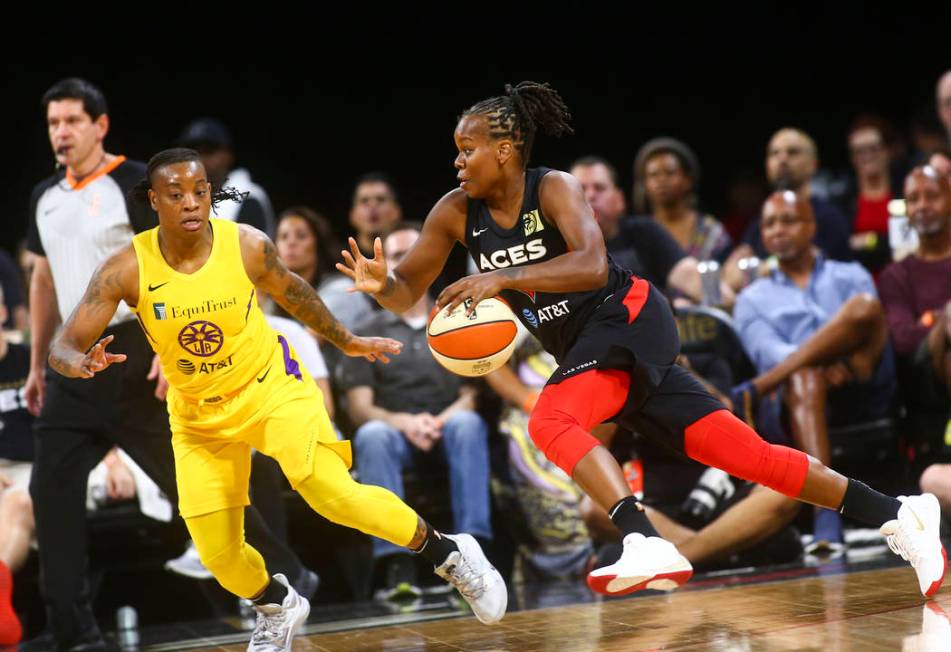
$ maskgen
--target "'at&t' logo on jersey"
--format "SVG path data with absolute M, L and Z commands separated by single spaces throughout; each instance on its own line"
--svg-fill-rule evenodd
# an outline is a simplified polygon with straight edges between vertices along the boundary
M 479 266 L 481 270 L 493 270 L 532 261 L 542 258 L 548 253 L 542 239 L 538 238 L 528 242 L 503 249 L 497 250 L 489 254 L 480 254 Z
M 568 305 L 568 299 L 538 309 L 538 317 L 540 324 L 561 317 L 567 316 L 570 312 Z
M 190 323 L 183 327 L 179 334 L 178 339 L 180 346 L 190 353 L 200 357 L 208 357 L 213 355 L 221 349 L 224 339 L 222 329 L 210 321 L 198 320 Z
M 219 370 L 232 366 L 232 359 L 233 355 L 229 355 L 228 357 L 218 361 L 208 362 L 203 362 L 196 366 L 194 363 L 186 359 L 179 359 L 176 363 L 177 369 L 184 374 L 188 375 L 192 375 L 197 372 L 201 374 L 209 374 Z

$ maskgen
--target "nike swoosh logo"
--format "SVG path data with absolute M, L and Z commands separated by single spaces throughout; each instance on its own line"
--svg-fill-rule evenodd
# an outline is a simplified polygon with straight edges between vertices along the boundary
M 170 282 L 165 282 L 154 286 L 153 287 L 150 283 L 148 286 L 148 291 L 154 291 L 160 288 L 169 283 Z
M 473 237 L 477 237 L 483 233 L 484 232 L 488 230 L 488 228 L 484 228 L 480 230 L 473 229 Z
M 44 216 L 49 214 L 57 210 L 58 208 L 59 207 L 55 207 L 48 209 L 44 210 L 43 214 Z
M 264 381 L 269 372 L 271 368 L 270 366 L 269 366 L 265 373 L 260 377 L 256 381 L 260 383 Z
M 925 531 L 925 526 L 923 522 L 912 509 L 909 509 L 917 524 L 918 529 L 921 531 Z

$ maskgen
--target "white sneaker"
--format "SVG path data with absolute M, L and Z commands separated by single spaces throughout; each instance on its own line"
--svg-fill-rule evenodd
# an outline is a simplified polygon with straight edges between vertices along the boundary
M 918 496 L 899 496 L 898 500 L 902 502 L 897 519 L 890 520 L 881 526 L 880 531 L 886 538 L 889 548 L 904 559 L 910 562 L 916 572 L 922 594 L 927 597 L 933 596 L 941 586 L 947 567 L 947 556 L 939 537 L 940 519 L 940 506 L 934 494 L 926 493 Z
M 199 554 L 193 542 L 189 541 L 184 552 L 180 557 L 173 559 L 167 561 L 164 566 L 165 569 L 178 574 L 195 579 L 210 579 L 214 576 L 203 564 L 200 559 Z
M 501 575 L 487 560 L 478 542 L 469 533 L 468 534 L 442 535 L 456 542 L 458 550 L 451 553 L 443 564 L 435 569 L 435 573 L 453 585 L 466 600 L 479 620 L 484 624 L 493 624 L 501 620 L 505 614 L 507 606 L 507 588 Z
M 607 595 L 622 595 L 645 589 L 653 589 L 667 591 L 675 589 L 688 581 L 692 575 L 693 571 L 691 564 L 677 549 L 673 544 L 659 537 L 646 537 L 639 533 L 631 533 L 624 537 L 621 557 L 615 564 L 590 571 L 587 578 L 588 586 L 594 591 Z
M 307 599 L 299 595 L 282 574 L 275 574 L 272 578 L 287 587 L 288 592 L 281 605 L 274 604 L 258 605 L 253 606 L 257 613 L 257 621 L 248 648 L 248 652 L 291 652 L 293 638 L 309 616 L 310 606 Z

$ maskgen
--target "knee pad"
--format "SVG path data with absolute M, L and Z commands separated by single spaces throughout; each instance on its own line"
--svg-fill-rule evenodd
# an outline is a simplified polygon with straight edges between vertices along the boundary
M 538 449 L 542 451 L 549 460 L 571 476 L 576 465 L 590 450 L 599 444 L 598 440 L 582 428 L 579 423 L 568 415 L 553 408 L 551 399 L 542 393 L 530 417 L 528 427 L 530 437 Z
M 763 439 L 745 423 L 726 410 L 720 410 L 709 414 L 687 427 L 684 433 L 685 452 L 692 458 L 704 464 L 721 469 L 733 475 L 771 488 L 787 496 L 796 498 L 801 491 L 808 471 L 808 457 L 805 453 L 788 447 L 770 444 Z

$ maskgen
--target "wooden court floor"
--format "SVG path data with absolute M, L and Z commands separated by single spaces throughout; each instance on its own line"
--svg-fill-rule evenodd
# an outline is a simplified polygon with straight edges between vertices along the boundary
M 708 650 L 729 651 L 788 650 L 842 651 L 889 650 L 951 651 L 951 586 L 927 603 L 919 594 L 913 570 L 906 567 L 811 577 L 732 587 L 677 592 L 660 595 L 510 613 L 498 626 L 484 627 L 473 616 L 299 637 L 294 644 L 294 651 L 376 651 L 425 650 L 429 651 L 490 650 L 580 652 L 635 650 Z M 235 652 L 247 649 L 246 644 L 199 648 L 206 651 Z

